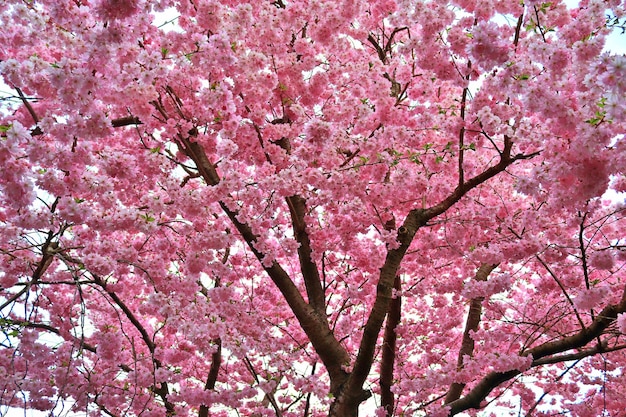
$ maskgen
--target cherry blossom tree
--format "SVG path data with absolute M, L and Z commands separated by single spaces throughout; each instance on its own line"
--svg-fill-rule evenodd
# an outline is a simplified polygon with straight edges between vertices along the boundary
M 624 1 L 583 0 L 572 9 L 560 1 L 356 1 L 92 0 L 6 0 L 0 3 L 0 73 L 7 88 L 0 117 L 0 406 L 97 416 L 356 416 L 362 414 L 379 416 L 521 415 L 618 416 L 626 406 L 626 246 L 625 193 L 626 57 L 602 51 L 606 36 L 624 24 Z M 154 22 L 161 11 L 172 19 L 162 25 Z

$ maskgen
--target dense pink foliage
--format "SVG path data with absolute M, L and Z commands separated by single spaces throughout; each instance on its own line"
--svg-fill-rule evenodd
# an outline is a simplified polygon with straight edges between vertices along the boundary
M 447 416 L 486 408 L 497 415 L 563 412 L 572 416 L 621 415 L 626 407 L 626 244 L 623 194 L 603 200 L 605 190 L 626 191 L 626 57 L 603 52 L 605 37 L 624 19 L 624 1 L 584 0 L 571 10 L 562 1 L 382 1 L 73 0 L 0 1 L 0 75 L 9 88 L 0 117 L 0 327 L 5 335 L 0 346 L 0 407 L 85 412 L 94 416 L 351 416 L 362 415 Z M 157 27 L 154 14 L 164 11 L 175 20 Z

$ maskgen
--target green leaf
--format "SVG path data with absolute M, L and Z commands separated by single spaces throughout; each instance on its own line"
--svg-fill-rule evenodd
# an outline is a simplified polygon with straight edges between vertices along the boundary
M 140 217 L 145 221 L 149 223 L 150 223 L 156 220 L 155 218 L 148 214 L 140 214 Z

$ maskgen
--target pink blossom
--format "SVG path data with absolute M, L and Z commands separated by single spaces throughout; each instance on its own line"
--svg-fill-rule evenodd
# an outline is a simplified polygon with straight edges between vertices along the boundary
M 577 308 L 583 310 L 589 310 L 598 306 L 604 302 L 610 290 L 606 287 L 596 287 L 591 289 L 583 290 L 579 291 L 574 299 L 574 303 Z
M 563 2 L 500 0 L 419 1 L 415 0 L 352 1 L 102 0 L 50 1 L 0 1 L 0 75 L 6 86 L 0 114 L 0 376 L 3 407 L 50 409 L 71 399 L 75 409 L 122 416 L 196 416 L 204 405 L 208 415 L 342 416 L 355 414 L 369 390 L 378 409 L 361 408 L 361 413 L 383 414 L 381 398 L 393 397 L 395 415 L 497 415 L 501 410 L 532 411 L 539 391 L 551 393 L 535 410 L 583 416 L 624 413 L 626 382 L 617 371 L 625 367 L 623 295 L 626 278 L 624 198 L 609 202 L 607 189 L 623 192 L 626 161 L 624 57 L 602 51 L 614 22 L 605 15 L 623 16 L 620 0 L 583 0 L 573 8 Z M 381 376 L 388 364 L 395 368 L 388 387 Z M 590 355 L 575 363 L 562 361 L 579 352 Z M 619 312 L 613 326 L 601 312 Z M 465 383 L 457 401 L 449 388 Z M 595 355 L 598 339 L 605 348 Z
M 596 251 L 591 254 L 589 259 L 590 265 L 596 268 L 604 270 L 610 270 L 614 265 L 614 260 L 612 255 L 609 250 L 604 250 L 600 251 Z
M 103 18 L 108 19 L 123 19 L 131 16 L 138 12 L 139 4 L 139 0 L 101 0 L 99 7 L 99 12 Z
M 622 313 L 617 315 L 617 323 L 618 329 L 622 334 L 626 334 L 626 313 Z

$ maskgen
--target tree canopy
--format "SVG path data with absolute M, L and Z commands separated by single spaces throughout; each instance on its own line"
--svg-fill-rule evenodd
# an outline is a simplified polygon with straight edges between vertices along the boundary
M 229 1 L 225 0 L 7 0 L 0 2 L 0 74 L 6 86 L 0 120 L 0 406 L 97 416 L 335 416 L 391 416 L 518 415 L 618 416 L 626 406 L 626 240 L 625 201 L 626 56 L 602 51 L 608 34 L 624 26 L 624 1 L 582 0 L 578 5 L 530 0 Z

